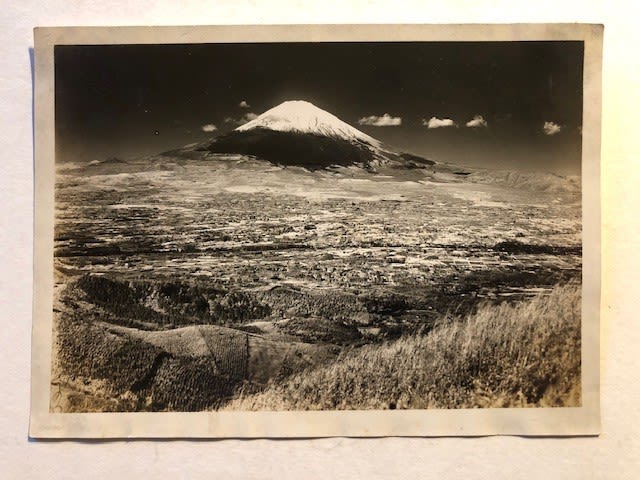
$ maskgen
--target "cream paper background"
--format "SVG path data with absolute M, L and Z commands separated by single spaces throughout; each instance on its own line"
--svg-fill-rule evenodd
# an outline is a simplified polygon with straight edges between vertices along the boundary
M 161 475 L 176 478 L 209 478 L 223 474 L 227 478 L 355 478 L 391 477 L 500 478 L 635 478 L 640 465 L 638 362 L 638 254 L 638 176 L 636 159 L 640 153 L 636 128 L 638 105 L 637 79 L 638 61 L 634 51 L 639 39 L 631 2 L 483 1 L 432 2 L 328 1 L 305 5 L 295 1 L 249 2 L 135 2 L 134 1 L 6 2 L 0 9 L 0 108 L 1 116 L 0 143 L 3 147 L 0 197 L 2 236 L 0 304 L 2 308 L 0 415 L 0 470 L 5 478 L 146 478 Z M 32 27 L 38 25 L 103 24 L 302 23 L 531 22 L 582 22 L 605 23 L 603 138 L 603 298 L 601 340 L 602 435 L 597 438 L 530 439 L 514 437 L 414 439 L 351 439 L 339 438 L 297 441 L 254 440 L 136 442 L 34 442 L 27 439 L 29 399 L 32 262 L 33 174 L 31 112 L 31 84 L 28 49 L 32 42 Z
M 600 245 L 599 192 L 601 27 L 592 25 L 502 25 L 304 26 L 157 27 L 65 28 L 40 28 L 35 33 L 35 137 L 36 153 L 34 305 L 30 436 L 39 438 L 198 437 L 320 437 L 341 435 L 362 437 L 395 435 L 412 436 L 512 434 L 543 435 L 599 434 L 599 371 L 598 326 L 600 274 L 599 255 Z M 584 40 L 583 160 L 582 164 L 583 208 L 582 406 L 573 408 L 541 408 L 371 411 L 275 412 L 124 413 L 66 414 L 49 413 L 53 304 L 54 142 L 53 47 L 60 44 L 235 42 L 293 41 L 389 41 Z

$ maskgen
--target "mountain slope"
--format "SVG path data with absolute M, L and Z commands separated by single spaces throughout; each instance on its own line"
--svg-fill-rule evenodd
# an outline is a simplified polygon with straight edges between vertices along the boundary
M 207 149 L 214 153 L 237 153 L 255 156 L 273 163 L 288 166 L 300 166 L 311 169 L 320 169 L 335 165 L 348 166 L 354 164 L 368 165 L 374 158 L 375 153 L 367 145 L 346 141 L 342 139 L 307 133 L 299 133 L 276 131 L 263 128 L 257 128 L 244 132 L 235 131 L 222 137 L 218 137 Z
M 290 166 L 300 166 L 310 169 L 321 169 L 336 165 L 343 166 L 356 165 L 370 169 L 383 165 L 402 166 L 420 166 L 433 165 L 432 161 L 413 155 L 402 154 L 384 146 L 380 141 L 369 136 L 346 123 L 329 113 L 306 101 L 287 101 L 267 111 L 255 119 L 239 127 L 231 133 L 216 138 L 205 149 L 213 153 L 236 153 L 255 156 L 275 164 Z
M 381 142 L 363 133 L 330 113 L 323 110 L 308 102 L 297 100 L 299 101 L 287 101 L 265 112 L 255 119 L 237 128 L 237 132 L 244 132 L 256 129 L 266 129 L 275 131 L 300 133 L 337 138 L 348 140 L 364 142 L 374 146 L 380 146 Z

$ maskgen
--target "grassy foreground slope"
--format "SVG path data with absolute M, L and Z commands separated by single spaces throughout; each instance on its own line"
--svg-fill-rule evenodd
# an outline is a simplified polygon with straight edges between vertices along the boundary
M 344 352 L 333 363 L 290 377 L 282 383 L 274 383 L 261 393 L 240 397 L 225 408 L 239 410 L 394 409 L 551 406 L 576 406 L 580 404 L 581 330 L 580 285 L 570 284 L 556 287 L 551 293 L 515 305 L 481 306 L 476 314 L 462 319 L 443 321 L 427 335 L 406 337 L 383 345 L 370 345 Z

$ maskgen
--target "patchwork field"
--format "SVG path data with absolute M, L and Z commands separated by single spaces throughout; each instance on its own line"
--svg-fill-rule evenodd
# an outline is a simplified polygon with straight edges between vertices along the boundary
M 381 169 L 374 173 L 350 166 L 312 172 L 296 167 L 283 168 L 242 156 L 210 155 L 191 158 L 164 155 L 127 162 L 103 162 L 87 166 L 59 164 L 56 187 L 54 358 L 51 407 L 53 411 L 103 411 L 313 408 L 404 408 L 486 406 L 478 392 L 430 401 L 426 376 L 415 374 L 431 365 L 417 357 L 391 389 L 363 371 L 348 381 L 385 394 L 366 394 L 372 402 L 359 402 L 344 389 L 331 390 L 323 380 L 309 385 L 320 391 L 340 391 L 344 398 L 302 401 L 286 397 L 301 378 L 322 378 L 322 372 L 348 368 L 359 373 L 358 359 L 392 355 L 414 357 L 411 349 L 448 348 L 430 338 L 447 326 L 501 307 L 515 319 L 522 313 L 517 305 L 540 305 L 552 298 L 565 298 L 575 312 L 581 273 L 581 215 L 579 182 L 554 176 L 459 171 L 444 164 L 417 170 Z M 479 366 L 467 372 L 467 381 L 497 394 L 503 404 L 539 405 L 545 393 L 523 386 L 518 393 L 516 373 L 507 389 Z M 556 405 L 580 401 L 570 386 L 579 381 L 579 363 L 565 362 L 570 379 L 558 386 L 561 365 L 548 367 L 549 376 L 537 381 L 543 388 L 563 390 Z M 568 351 L 558 355 L 558 361 L 579 358 L 579 310 L 570 327 L 540 320 L 540 327 L 552 337 L 564 331 Z M 395 392 L 410 377 L 421 400 Z

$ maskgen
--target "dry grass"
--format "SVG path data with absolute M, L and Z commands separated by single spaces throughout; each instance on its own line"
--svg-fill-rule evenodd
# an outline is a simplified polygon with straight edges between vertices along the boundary
M 370 345 L 347 351 L 330 364 L 289 377 L 282 383 L 273 383 L 261 393 L 244 396 L 230 403 L 228 409 L 243 410 L 394 409 L 553 406 L 574 406 L 580 404 L 581 331 L 580 326 L 580 286 L 575 283 L 557 287 L 548 295 L 540 296 L 516 305 L 485 305 L 475 314 L 462 319 L 442 321 L 427 335 L 406 337 L 383 345 Z

